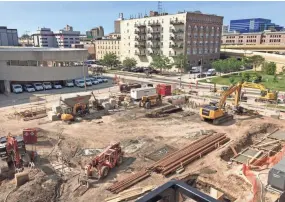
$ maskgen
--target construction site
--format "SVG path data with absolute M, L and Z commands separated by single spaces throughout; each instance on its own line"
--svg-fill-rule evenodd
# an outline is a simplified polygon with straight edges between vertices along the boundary
M 215 87 L 204 91 L 216 98 L 202 97 L 198 88 L 176 88 L 168 84 L 140 83 L 119 80 L 115 77 L 113 87 L 89 92 L 68 94 L 52 99 L 45 97 L 31 97 L 29 103 L 1 108 L 0 124 L 0 171 L 1 177 L 0 200 L 4 202 L 81 201 L 115 202 L 122 201 L 213 201 L 236 202 L 284 202 L 285 180 L 285 146 L 285 125 L 282 112 L 277 116 L 274 111 L 254 109 L 247 103 L 258 102 L 262 104 L 268 102 L 273 103 L 278 99 L 272 91 L 261 92 L 261 98 L 253 100 L 246 99 L 242 89 L 251 86 L 246 83 L 239 83 L 221 91 Z

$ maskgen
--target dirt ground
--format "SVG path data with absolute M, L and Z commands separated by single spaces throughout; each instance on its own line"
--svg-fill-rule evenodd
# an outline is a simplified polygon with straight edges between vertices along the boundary
M 264 134 L 277 127 L 282 129 L 285 125 L 282 121 L 266 117 L 256 118 L 236 116 L 234 121 L 217 126 L 201 121 L 197 114 L 186 116 L 182 113 L 176 113 L 160 118 L 145 118 L 145 109 L 137 108 L 117 111 L 113 111 L 99 119 L 77 122 L 70 124 L 64 124 L 59 121 L 51 122 L 46 118 L 28 121 L 12 118 L 13 107 L 1 110 L 0 123 L 0 135 L 5 136 L 9 131 L 14 135 L 19 135 L 24 128 L 32 128 L 36 127 L 40 129 L 37 147 L 35 148 L 28 145 L 26 149 L 36 149 L 38 157 L 35 170 L 26 169 L 30 174 L 30 181 L 16 189 L 13 180 L 9 179 L 1 181 L 0 194 L 0 201 L 37 202 L 62 201 L 75 202 L 86 201 L 103 201 L 108 197 L 114 195 L 105 189 L 116 181 L 153 163 L 154 162 L 144 156 L 162 147 L 166 144 L 174 148 L 178 149 L 204 135 L 203 131 L 210 130 L 222 133 L 226 133 L 233 143 L 245 141 L 240 147 L 248 145 L 244 136 L 256 129 L 258 134 Z M 246 202 L 251 193 L 251 185 L 241 176 L 241 165 L 230 164 L 220 157 L 229 147 L 224 147 L 216 150 L 189 165 L 182 174 L 174 174 L 168 177 L 153 173 L 151 177 L 135 185 L 134 187 L 149 185 L 159 185 L 190 172 L 199 173 L 200 185 L 206 182 L 220 189 L 233 198 L 241 197 Z M 93 184 L 93 187 L 81 196 L 79 190 L 73 191 L 78 185 L 78 177 L 83 173 L 82 168 L 89 161 L 92 156 L 83 156 L 82 151 L 89 148 L 98 149 L 104 148 L 112 142 L 120 142 L 125 153 L 124 162 L 121 166 L 112 169 L 107 178 Z M 264 131 L 259 129 L 265 127 Z M 213 172 L 208 172 L 210 168 Z

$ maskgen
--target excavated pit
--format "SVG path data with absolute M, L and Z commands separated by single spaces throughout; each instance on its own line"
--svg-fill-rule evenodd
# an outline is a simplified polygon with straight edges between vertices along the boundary
M 231 145 L 236 151 L 238 153 L 240 152 L 249 146 L 253 145 L 257 140 L 260 140 L 267 135 L 267 134 L 272 132 L 278 128 L 277 125 L 266 123 L 268 124 L 264 124 L 256 125 L 252 127 L 243 135 L 238 139 L 234 141 Z M 231 158 L 234 157 L 234 154 L 231 148 L 229 147 L 228 147 L 221 153 L 220 157 L 225 161 L 230 161 Z

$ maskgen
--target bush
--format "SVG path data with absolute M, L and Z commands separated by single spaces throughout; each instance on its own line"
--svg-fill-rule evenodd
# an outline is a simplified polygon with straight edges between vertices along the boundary
M 242 78 L 243 80 L 248 82 L 250 79 L 250 74 L 246 72 L 243 72 L 242 74 Z
M 235 80 L 235 78 L 234 77 L 230 77 L 229 80 L 231 84 L 234 84 Z
M 274 83 L 278 83 L 277 75 L 274 75 L 273 81 Z

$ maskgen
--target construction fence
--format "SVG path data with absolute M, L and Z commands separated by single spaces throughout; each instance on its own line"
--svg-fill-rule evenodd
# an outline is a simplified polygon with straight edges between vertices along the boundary
M 251 166 L 244 164 L 243 165 L 242 171 L 244 175 L 251 184 L 252 186 L 253 197 L 252 198 L 249 202 L 261 202 L 265 200 L 263 200 L 264 188 L 261 181 L 259 180 L 258 175 L 253 172 L 253 168 L 251 168 Z M 254 170 L 261 170 L 272 167 L 273 166 L 279 162 L 284 157 L 285 153 L 285 146 L 280 150 L 281 151 L 270 157 L 269 156 L 257 159 L 254 164 Z

